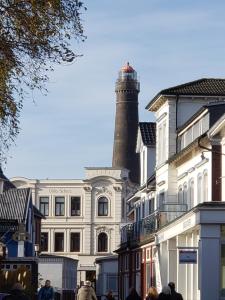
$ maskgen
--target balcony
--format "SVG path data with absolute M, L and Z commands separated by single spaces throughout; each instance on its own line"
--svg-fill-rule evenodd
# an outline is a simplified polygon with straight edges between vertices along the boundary
M 127 243 L 127 242 L 134 243 L 142 242 L 148 240 L 152 234 L 167 224 L 171 222 L 179 217 L 184 214 L 187 210 L 187 204 L 170 203 L 166 203 L 159 208 L 148 216 L 139 221 L 125 225 L 121 230 L 121 245 Z

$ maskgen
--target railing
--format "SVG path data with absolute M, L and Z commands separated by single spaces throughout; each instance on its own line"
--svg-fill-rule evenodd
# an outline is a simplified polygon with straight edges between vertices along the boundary
M 136 242 L 143 241 L 149 238 L 151 234 L 155 232 L 165 225 L 179 217 L 184 214 L 187 210 L 187 205 L 185 204 L 171 203 L 163 204 L 163 205 L 151 214 L 139 221 L 125 225 L 121 230 L 121 244 L 129 242 Z

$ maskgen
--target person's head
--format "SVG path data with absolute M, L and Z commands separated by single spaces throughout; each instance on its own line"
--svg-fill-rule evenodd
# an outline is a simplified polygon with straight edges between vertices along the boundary
M 156 288 L 152 286 L 152 287 L 149 288 L 148 292 L 148 296 L 153 298 L 157 298 L 158 297 L 158 293 Z
M 113 292 L 112 294 L 112 290 L 109 290 L 107 294 L 108 296 L 112 296 Z
M 12 288 L 12 290 L 16 290 L 23 291 L 24 289 L 21 283 L 18 282 L 14 284 Z
M 85 286 L 87 286 L 91 287 L 91 282 L 88 280 L 87 279 L 84 283 Z
M 133 287 L 131 287 L 129 291 L 129 294 L 133 296 L 136 296 L 137 294 L 137 292 L 135 288 Z
M 168 286 L 170 287 L 171 291 L 175 291 L 175 283 L 173 282 L 169 282 Z
M 162 293 L 166 295 L 170 295 L 171 294 L 171 290 L 169 286 L 164 286 L 162 289 Z
M 45 286 L 48 287 L 50 287 L 51 283 L 51 281 L 50 280 L 46 280 L 45 282 Z

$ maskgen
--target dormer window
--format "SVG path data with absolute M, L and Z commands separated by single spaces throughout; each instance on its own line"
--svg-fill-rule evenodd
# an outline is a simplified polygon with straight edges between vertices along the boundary
M 179 133 L 178 140 L 178 150 L 180 151 L 190 144 L 192 142 L 201 135 L 206 132 L 209 128 L 209 114 L 206 114 L 206 115 L 196 122 L 188 126 L 187 129 L 183 129 L 183 131 Z

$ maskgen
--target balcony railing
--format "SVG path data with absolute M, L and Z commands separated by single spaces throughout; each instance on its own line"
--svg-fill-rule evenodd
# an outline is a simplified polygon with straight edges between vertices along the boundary
M 125 225 L 121 230 L 121 244 L 128 242 L 139 242 L 149 239 L 150 235 L 158 230 L 162 227 L 184 214 L 187 210 L 187 204 L 170 203 L 166 203 L 159 208 L 148 216 L 139 221 Z

